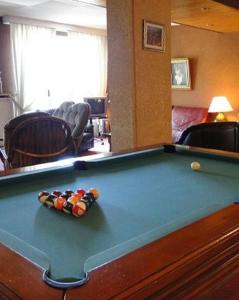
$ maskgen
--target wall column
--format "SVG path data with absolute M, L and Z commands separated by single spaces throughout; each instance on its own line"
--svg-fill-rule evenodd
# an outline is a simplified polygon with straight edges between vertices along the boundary
M 7 94 L 12 93 L 13 81 L 12 67 L 11 52 L 10 30 L 10 26 L 6 25 L 0 24 L 0 47 L 1 45 L 0 54 L 0 69 L 3 85 L 3 92 Z
M 170 1 L 166 0 L 123 0 L 119 1 L 111 0 L 107 0 L 108 47 L 109 51 L 108 70 L 108 83 L 109 97 L 111 101 L 111 119 L 113 151 L 117 151 L 152 145 L 165 142 L 171 142 L 171 95 L 170 72 L 170 62 L 171 58 L 170 51 Z M 161 52 L 143 49 L 143 20 L 145 20 L 165 26 L 165 51 Z

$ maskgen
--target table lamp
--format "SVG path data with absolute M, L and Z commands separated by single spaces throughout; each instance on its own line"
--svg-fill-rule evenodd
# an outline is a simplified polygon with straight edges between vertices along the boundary
M 214 121 L 217 122 L 222 122 L 227 120 L 224 114 L 224 112 L 228 112 L 233 111 L 232 107 L 228 100 L 225 96 L 216 96 L 212 99 L 208 112 L 211 113 L 218 113 Z

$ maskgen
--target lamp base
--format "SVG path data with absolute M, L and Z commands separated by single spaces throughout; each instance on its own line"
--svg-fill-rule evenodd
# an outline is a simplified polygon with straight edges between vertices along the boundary
M 218 113 L 214 121 L 215 122 L 226 122 L 227 120 L 226 116 L 222 113 Z

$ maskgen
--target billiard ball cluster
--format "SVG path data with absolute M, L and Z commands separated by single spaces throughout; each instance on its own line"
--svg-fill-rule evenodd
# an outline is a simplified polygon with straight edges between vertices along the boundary
M 50 208 L 53 207 L 58 210 L 77 217 L 83 216 L 89 209 L 95 201 L 99 197 L 99 193 L 95 188 L 91 188 L 86 192 L 84 189 L 80 188 L 74 192 L 71 190 L 66 190 L 63 194 L 59 191 L 54 191 L 51 195 L 48 191 L 43 191 L 39 193 L 38 198 L 41 203 Z

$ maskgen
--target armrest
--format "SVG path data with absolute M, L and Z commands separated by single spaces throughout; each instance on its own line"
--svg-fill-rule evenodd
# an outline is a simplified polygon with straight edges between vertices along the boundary
M 77 156 L 78 154 L 78 150 L 82 141 L 83 137 L 83 133 L 82 135 L 76 138 L 72 138 L 73 142 L 74 150 L 74 155 Z

